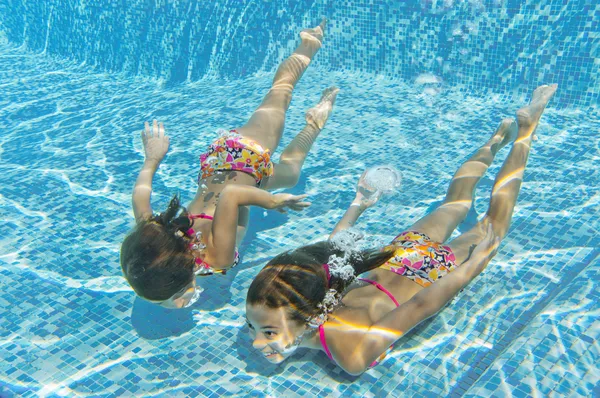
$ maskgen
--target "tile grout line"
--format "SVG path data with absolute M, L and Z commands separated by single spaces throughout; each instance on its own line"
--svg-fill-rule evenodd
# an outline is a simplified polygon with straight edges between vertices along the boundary
M 509 338 L 514 341 L 530 323 L 530 321 L 552 302 L 553 299 L 557 296 L 589 265 L 600 256 L 600 248 L 594 247 L 592 251 L 581 261 L 582 266 L 576 267 L 573 271 L 567 272 L 564 280 L 553 288 L 546 297 L 542 298 L 538 303 L 533 305 L 530 309 L 518 317 L 504 335 L 494 346 L 499 346 L 502 348 L 496 353 L 492 349 L 481 356 L 450 390 L 448 396 L 456 397 L 462 396 L 470 390 L 481 377 L 486 372 L 490 369 L 493 364 L 510 346 Z M 479 374 L 476 370 L 476 365 L 487 359 L 491 359 L 491 361 Z

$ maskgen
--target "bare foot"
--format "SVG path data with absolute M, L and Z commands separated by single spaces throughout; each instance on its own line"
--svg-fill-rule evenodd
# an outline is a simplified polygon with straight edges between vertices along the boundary
M 324 90 L 322 94 L 321 98 L 318 104 L 314 107 L 309 109 L 306 114 L 306 118 L 307 124 L 311 124 L 315 126 L 319 129 L 322 129 L 326 123 L 330 115 L 339 90 L 337 87 L 333 86 Z
M 530 104 L 516 111 L 519 129 L 519 138 L 522 138 L 530 136 L 537 125 L 542 114 L 547 104 L 555 93 L 558 86 L 557 84 L 543 85 L 534 90 Z
M 303 30 L 300 34 L 301 39 L 304 41 L 306 40 L 318 45 L 320 47 L 322 44 L 325 28 L 326 23 L 326 19 L 322 17 L 321 23 L 316 27 Z

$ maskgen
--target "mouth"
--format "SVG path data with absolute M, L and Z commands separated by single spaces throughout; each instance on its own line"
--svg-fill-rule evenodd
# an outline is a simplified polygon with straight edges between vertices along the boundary
M 268 359 L 272 358 L 279 353 L 276 351 L 271 351 L 269 352 L 263 352 L 263 356 Z

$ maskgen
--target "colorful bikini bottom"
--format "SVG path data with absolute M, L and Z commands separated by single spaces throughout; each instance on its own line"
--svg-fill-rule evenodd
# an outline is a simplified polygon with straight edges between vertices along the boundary
M 199 174 L 198 180 L 204 179 L 213 175 L 218 171 L 239 171 L 252 175 L 259 186 L 263 178 L 273 175 L 274 168 L 270 158 L 270 151 L 263 148 L 260 144 L 253 140 L 237 135 L 235 130 L 231 130 L 232 135 L 220 137 L 210 145 L 209 150 L 200 156 L 201 170 Z
M 413 231 L 406 231 L 397 236 L 392 242 L 396 249 L 393 257 L 380 267 L 406 277 L 417 283 L 423 287 L 426 287 L 450 272 L 456 267 L 454 254 L 450 247 L 433 241 L 425 234 Z

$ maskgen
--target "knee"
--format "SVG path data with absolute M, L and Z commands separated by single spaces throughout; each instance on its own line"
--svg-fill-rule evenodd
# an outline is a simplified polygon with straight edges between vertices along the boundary
M 300 174 L 301 170 L 301 165 L 298 164 L 291 159 L 287 159 L 282 157 L 280 161 L 280 166 L 278 172 L 280 172 L 280 176 L 285 183 L 285 186 L 290 187 L 294 187 L 299 181 Z
M 481 231 L 483 236 L 485 236 L 485 230 L 487 229 L 487 225 L 491 224 L 494 235 L 502 240 L 507 235 L 510 225 L 500 219 L 499 219 L 492 214 L 488 213 L 480 223 L 483 226 Z

